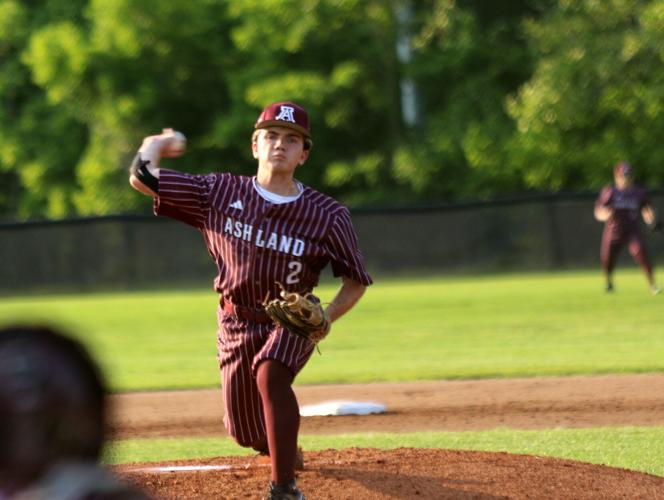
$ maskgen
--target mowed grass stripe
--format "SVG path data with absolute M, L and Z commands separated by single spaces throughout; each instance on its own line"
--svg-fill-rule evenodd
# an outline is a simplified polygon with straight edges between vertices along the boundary
M 639 269 L 621 269 L 616 274 L 616 293 L 604 294 L 599 271 L 408 279 L 377 279 L 358 306 L 336 323 L 329 338 L 321 344 L 322 355 L 315 354 L 296 382 L 300 384 L 340 383 L 583 374 L 658 372 L 664 370 L 664 295 L 650 297 Z M 0 323 L 15 320 L 45 321 L 63 326 L 82 338 L 102 363 L 114 391 L 217 387 L 215 292 L 208 290 L 143 292 L 4 298 L 0 304 Z M 323 301 L 331 300 L 337 287 L 327 282 L 317 290 Z
M 402 434 L 377 433 L 347 434 L 328 436 L 300 436 L 300 444 L 307 450 L 338 449 L 353 447 L 388 449 L 403 447 L 494 451 L 564 458 L 585 462 L 629 469 L 664 476 L 664 427 L 624 427 L 618 428 L 527 430 L 497 429 L 488 431 L 456 432 L 422 432 Z M 208 457 L 253 455 L 250 450 L 239 447 L 229 438 L 189 438 L 185 439 L 140 439 L 116 441 L 109 444 L 105 453 L 105 462 L 109 464 L 195 459 Z

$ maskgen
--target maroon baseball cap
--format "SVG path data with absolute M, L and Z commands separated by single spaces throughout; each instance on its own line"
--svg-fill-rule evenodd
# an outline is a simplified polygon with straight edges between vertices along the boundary
M 623 161 L 618 163 L 614 166 L 614 174 L 619 174 L 625 176 L 629 176 L 631 172 L 631 167 L 629 163 Z
M 311 138 L 309 118 L 308 114 L 304 108 L 294 103 L 285 101 L 271 104 L 266 106 L 258 118 L 255 125 L 255 129 L 265 128 L 273 126 L 287 127 L 296 130 L 307 138 Z

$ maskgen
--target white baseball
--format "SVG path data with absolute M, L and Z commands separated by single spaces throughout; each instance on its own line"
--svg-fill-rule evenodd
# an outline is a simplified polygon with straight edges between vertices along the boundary
M 174 130 L 170 128 L 164 128 L 160 137 L 163 139 L 167 139 L 163 145 L 161 154 L 165 157 L 177 157 L 182 155 L 185 153 L 187 140 L 183 133 Z
M 186 149 L 187 140 L 184 134 L 178 131 L 174 131 L 173 135 L 171 138 L 168 150 L 171 154 L 184 153 Z

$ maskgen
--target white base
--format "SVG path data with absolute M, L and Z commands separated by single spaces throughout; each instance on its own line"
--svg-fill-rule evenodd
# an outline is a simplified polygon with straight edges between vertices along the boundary
M 310 405 L 305 405 L 300 408 L 300 415 L 305 417 L 308 416 L 324 416 L 347 415 L 363 415 L 385 413 L 386 409 L 385 405 L 379 403 L 369 402 L 341 401 L 328 401 Z

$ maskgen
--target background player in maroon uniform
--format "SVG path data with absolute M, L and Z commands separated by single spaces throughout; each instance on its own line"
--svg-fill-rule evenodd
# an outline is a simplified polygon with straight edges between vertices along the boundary
M 646 189 L 633 184 L 631 166 L 625 162 L 620 162 L 614 166 L 614 185 L 603 188 L 598 197 L 595 204 L 594 214 L 597 221 L 606 222 L 602 238 L 600 256 L 602 269 L 606 279 L 606 291 L 613 291 L 613 273 L 617 256 L 622 247 L 627 245 L 630 253 L 643 270 L 646 276 L 651 292 L 656 295 L 660 290 L 656 284 L 651 263 L 647 252 L 639 226 L 641 218 L 650 226 L 654 228 L 658 226 L 655 212 L 649 201 Z
M 358 302 L 371 280 L 365 269 L 348 210 L 336 201 L 302 184 L 294 178 L 294 171 L 308 159 L 312 145 L 308 115 L 303 108 L 293 103 L 281 102 L 267 106 L 257 120 L 251 144 L 258 167 L 256 177 L 246 177 L 223 173 L 193 175 L 157 167 L 160 157 L 178 155 L 175 133 L 168 128 L 160 135 L 146 137 L 131 167 L 130 182 L 135 189 L 154 198 L 155 213 L 175 218 L 198 228 L 219 271 L 213 285 L 221 297 L 218 312 L 218 354 L 222 378 L 226 428 L 239 444 L 270 455 L 272 470 L 269 498 L 303 498 L 295 485 L 299 408 L 292 386 L 293 380 L 312 354 L 314 344 L 272 323 L 262 305 L 267 297 L 277 297 L 280 282 L 290 291 L 309 292 L 317 285 L 321 271 L 330 262 L 334 275 L 342 279 L 341 286 L 326 311 L 333 322 Z

